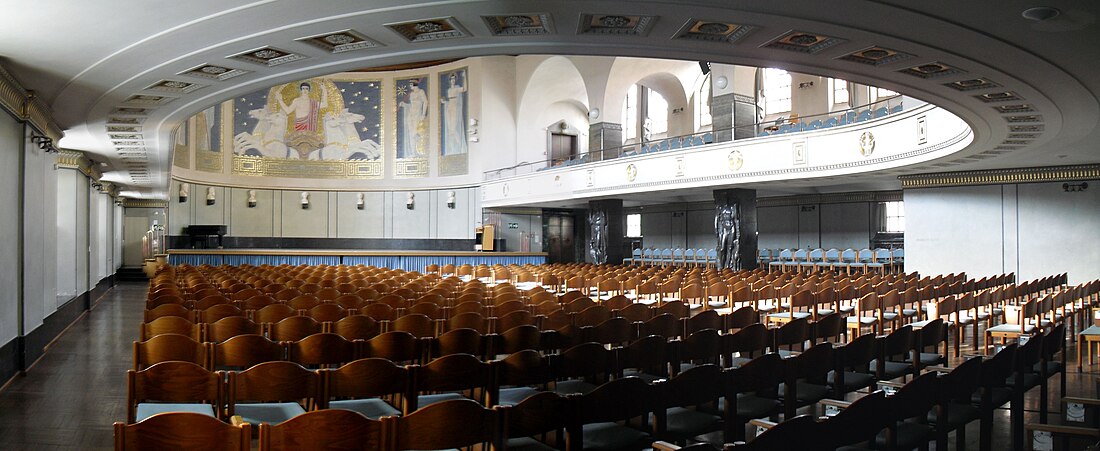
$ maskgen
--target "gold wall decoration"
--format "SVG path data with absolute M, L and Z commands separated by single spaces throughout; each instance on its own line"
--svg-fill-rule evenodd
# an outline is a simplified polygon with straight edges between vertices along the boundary
M 233 173 L 241 175 L 298 178 L 331 179 L 381 179 L 383 175 L 383 166 L 381 161 L 365 161 L 357 160 L 339 161 L 315 161 L 233 155 Z
M 194 150 L 195 160 L 195 169 L 204 172 L 221 173 L 223 169 L 223 155 L 225 128 L 223 118 L 225 114 L 223 105 L 219 104 L 206 109 L 192 117 L 189 120 L 193 135 L 191 146 Z
M 171 135 L 171 141 L 173 144 L 173 162 L 174 166 L 187 169 L 191 169 L 191 151 L 188 145 L 189 140 L 188 135 L 189 132 L 188 121 L 183 122 L 175 128 Z

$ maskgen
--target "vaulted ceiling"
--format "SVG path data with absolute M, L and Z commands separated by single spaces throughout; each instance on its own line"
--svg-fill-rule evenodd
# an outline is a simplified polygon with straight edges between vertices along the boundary
M 1100 163 L 1100 100 L 1100 30 L 1096 23 L 1100 2 L 1057 0 L 1042 3 L 1061 14 L 1040 22 L 1021 15 L 1036 4 L 1017 0 L 981 1 L 832 0 L 828 2 L 696 0 L 692 1 L 369 1 L 287 1 L 191 0 L 184 2 L 149 2 L 145 0 L 59 1 L 8 4 L 0 34 L 0 62 L 26 87 L 48 103 L 65 134 L 60 147 L 83 151 L 104 164 L 104 178 L 122 186 L 126 197 L 164 198 L 170 169 L 169 131 L 191 114 L 233 96 L 288 81 L 336 72 L 484 55 L 549 54 L 622 55 L 780 67 L 794 71 L 834 76 L 892 89 L 945 107 L 969 122 L 977 138 L 968 149 L 946 159 L 880 176 L 891 177 L 904 173 Z

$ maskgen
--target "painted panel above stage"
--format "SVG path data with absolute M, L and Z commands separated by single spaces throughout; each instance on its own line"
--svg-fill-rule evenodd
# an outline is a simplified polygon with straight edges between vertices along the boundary
M 347 72 L 284 83 L 241 95 L 210 107 L 182 122 L 173 132 L 173 179 L 194 183 L 247 188 L 308 189 L 359 191 L 467 186 L 480 181 L 481 164 L 471 164 L 470 158 L 479 156 L 479 140 L 468 132 L 471 118 L 479 114 L 482 83 L 494 83 L 493 76 L 479 77 L 484 58 L 474 58 L 427 68 L 401 71 L 369 72 Z

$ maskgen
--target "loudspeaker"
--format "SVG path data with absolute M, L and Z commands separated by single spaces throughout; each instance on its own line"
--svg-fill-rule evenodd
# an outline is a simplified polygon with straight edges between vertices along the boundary
M 711 70 L 710 64 L 711 63 L 707 62 L 700 61 L 699 64 L 702 74 L 705 75 L 709 74 Z

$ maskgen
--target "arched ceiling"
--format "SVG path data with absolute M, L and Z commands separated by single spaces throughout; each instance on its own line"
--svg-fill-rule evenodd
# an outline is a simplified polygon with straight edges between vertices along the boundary
M 1060 16 L 1040 23 L 1020 17 L 1023 10 L 1038 5 L 1018 0 L 986 2 L 879 0 L 835 0 L 827 2 L 697 0 L 691 1 L 393 1 L 354 2 L 203 0 L 152 3 L 141 0 L 66 1 L 26 2 L 5 9 L 5 26 L 0 29 L 0 61 L 23 85 L 48 102 L 66 135 L 60 146 L 86 152 L 109 165 L 106 177 L 122 186 L 129 197 L 164 197 L 170 168 L 168 132 L 190 114 L 235 95 L 294 80 L 341 71 L 481 55 L 552 54 L 637 56 L 780 67 L 795 71 L 835 76 L 888 88 L 946 107 L 967 121 L 975 131 L 975 144 L 948 159 L 905 170 L 909 173 L 1090 163 L 1099 163 L 1100 79 L 1100 31 L 1095 24 L 1100 2 L 1053 0 L 1043 4 L 1060 9 Z

